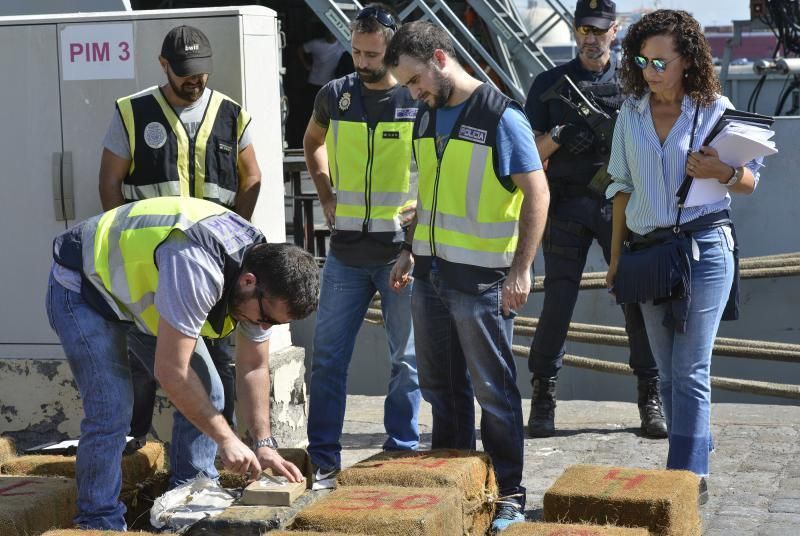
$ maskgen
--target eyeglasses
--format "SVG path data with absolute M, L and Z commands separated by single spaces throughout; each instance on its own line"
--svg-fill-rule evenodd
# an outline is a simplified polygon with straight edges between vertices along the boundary
M 604 35 L 610 31 L 611 27 L 606 29 L 602 29 L 592 26 L 587 25 L 577 26 L 577 32 L 581 35 L 585 36 L 591 33 L 595 36 L 600 36 Z
M 259 308 L 260 317 L 256 322 L 260 324 L 278 325 L 282 323 L 276 320 L 266 313 L 263 307 L 263 300 L 266 296 L 264 292 L 256 286 L 256 296 Z
M 373 18 L 382 25 L 387 28 L 397 31 L 398 26 L 396 21 L 392 14 L 380 7 L 376 6 L 370 6 L 361 10 L 356 16 L 356 20 L 360 20 L 369 18 Z
M 634 62 L 641 70 L 645 70 L 650 63 L 654 70 L 658 73 L 663 73 L 666 69 L 667 65 L 672 62 L 681 57 L 680 55 L 670 60 L 666 61 L 662 59 L 657 58 L 653 59 L 649 59 L 641 55 L 637 55 L 633 57 Z

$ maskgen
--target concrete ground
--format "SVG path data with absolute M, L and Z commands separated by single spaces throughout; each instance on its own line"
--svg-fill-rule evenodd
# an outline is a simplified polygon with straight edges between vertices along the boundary
M 710 501 L 701 509 L 705 536 L 763 535 L 776 536 L 800 535 L 800 407 L 745 404 L 715 404 L 712 409 L 712 427 L 717 448 L 711 459 L 711 474 L 709 481 Z M 564 401 L 558 403 L 556 414 L 557 435 L 549 439 L 525 439 L 525 462 L 523 484 L 527 486 L 526 516 L 533 520 L 541 520 L 543 494 L 566 467 L 578 463 L 617 465 L 647 468 L 664 468 L 667 452 L 667 441 L 647 439 L 639 434 L 638 412 L 635 404 L 618 402 Z M 351 396 L 348 400 L 342 444 L 343 465 L 348 466 L 379 451 L 384 439 L 382 422 L 383 398 L 375 396 Z M 424 403 L 420 418 L 423 448 L 429 448 L 431 425 L 430 407 Z M 524 401 L 524 414 L 528 415 L 530 401 Z

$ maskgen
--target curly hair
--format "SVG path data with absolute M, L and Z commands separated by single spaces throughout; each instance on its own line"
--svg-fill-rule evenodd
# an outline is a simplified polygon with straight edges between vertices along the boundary
M 658 35 L 671 35 L 674 39 L 676 51 L 689 62 L 687 76 L 683 80 L 683 90 L 701 105 L 711 104 L 722 91 L 714 69 L 711 51 L 698 22 L 687 11 L 662 9 L 644 15 L 639 21 L 630 26 L 622 43 L 623 55 L 620 76 L 624 92 L 637 97 L 642 97 L 648 88 L 641 70 L 634 62 L 633 57 L 640 54 L 641 48 L 648 38 Z

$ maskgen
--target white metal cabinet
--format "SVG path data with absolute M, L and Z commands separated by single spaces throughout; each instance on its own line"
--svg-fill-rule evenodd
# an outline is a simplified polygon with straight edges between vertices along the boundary
M 163 36 L 174 26 L 190 23 L 207 33 L 214 52 L 214 71 L 208 85 L 238 101 L 253 115 L 252 134 L 263 181 L 254 220 L 272 242 L 285 239 L 283 210 L 282 147 L 279 107 L 278 39 L 275 12 L 259 6 L 0 18 L 0 66 L 7 75 L 3 84 L 0 114 L 4 123 L 0 141 L 0 263 L 0 358 L 41 358 L 64 357 L 46 318 L 44 303 L 53 237 L 70 225 L 100 212 L 98 176 L 103 136 L 112 117 L 115 99 L 166 81 L 158 61 Z M 134 76 L 120 79 L 65 79 L 62 31 L 81 32 L 83 25 L 116 25 L 133 26 Z M 54 212 L 54 196 L 69 194 L 64 205 L 68 222 Z M 278 329 L 275 348 L 288 344 L 288 332 Z M 53 162 L 63 154 L 63 166 L 54 169 Z
M 2 315 L 0 326 L 0 352 L 10 351 L 7 347 L 28 344 L 58 344 L 58 339 L 49 327 L 45 312 L 46 283 L 51 263 L 50 244 L 54 236 L 66 228 L 66 222 L 57 220 L 54 208 L 54 179 L 57 175 L 53 167 L 54 159 L 62 150 L 58 83 L 59 71 L 55 50 L 57 37 L 55 25 L 47 26 L 8 26 L 0 28 L 0 50 L 4 51 L 0 65 L 5 75 L 2 85 L 2 137 L 0 141 L 0 308 Z

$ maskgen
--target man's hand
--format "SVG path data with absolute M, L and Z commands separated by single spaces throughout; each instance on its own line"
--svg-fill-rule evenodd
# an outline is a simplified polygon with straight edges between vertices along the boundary
M 403 250 L 401 253 L 392 269 L 389 278 L 389 286 L 394 292 L 398 293 L 412 281 L 411 273 L 414 263 L 412 254 L 408 251 Z
M 402 208 L 401 209 L 398 215 L 400 227 L 405 227 L 409 225 L 414 219 L 416 215 L 416 209 L 417 203 L 415 200 L 413 203 Z
M 256 454 L 241 441 L 234 436 L 218 445 L 218 451 L 224 468 L 237 473 L 251 476 L 260 474 L 262 469 Z
M 275 450 L 269 447 L 262 447 L 256 450 L 256 454 L 262 468 L 265 469 L 272 469 L 273 473 L 278 476 L 284 476 L 290 482 L 299 482 L 303 480 L 303 476 L 299 469 L 292 463 L 286 460 Z
M 335 217 L 337 201 L 335 193 L 332 193 L 328 196 L 324 196 L 320 195 L 320 202 L 327 225 L 332 231 L 335 227 Z
M 512 268 L 509 273 L 503 286 L 502 293 L 502 305 L 504 315 L 509 316 L 511 312 L 519 310 L 527 301 L 531 286 L 530 270 L 526 269 L 522 270 L 517 270 Z

